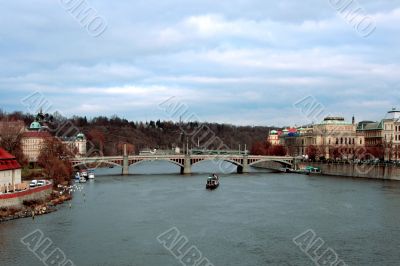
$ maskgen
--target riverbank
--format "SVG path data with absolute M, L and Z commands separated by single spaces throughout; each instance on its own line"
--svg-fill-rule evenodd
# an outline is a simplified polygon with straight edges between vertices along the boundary
M 356 178 L 363 178 L 372 179 L 387 180 L 400 181 L 400 167 L 395 165 L 387 164 L 374 164 L 340 163 L 332 163 L 310 162 L 303 162 L 298 164 L 298 168 L 305 168 L 306 166 L 310 166 L 317 167 L 321 169 L 321 174 L 325 175 L 336 176 L 342 176 Z
M 66 191 L 53 190 L 51 194 L 46 198 L 42 200 L 24 200 L 22 206 L 18 206 L 0 207 L 0 223 L 17 219 L 26 218 L 30 218 L 34 219 L 36 215 L 37 216 L 46 214 L 51 213 L 57 210 L 56 206 L 61 204 L 72 199 L 71 193 L 63 193 Z
M 308 166 L 317 167 L 321 169 L 321 175 L 334 176 L 338 176 L 356 178 L 376 179 L 381 180 L 387 180 L 400 181 L 400 167 L 394 165 L 388 164 L 373 164 L 339 163 L 333 163 L 311 162 L 301 162 L 297 164 L 297 168 L 302 169 Z M 271 169 L 270 165 L 266 163 L 260 163 L 255 167 L 265 169 Z

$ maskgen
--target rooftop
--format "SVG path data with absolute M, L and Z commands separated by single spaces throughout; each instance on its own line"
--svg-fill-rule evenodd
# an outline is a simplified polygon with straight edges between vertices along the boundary
M 382 122 L 365 121 L 360 121 L 362 122 L 358 123 L 357 130 L 382 130 L 383 128 L 383 122 L 381 121 Z
M 48 132 L 36 131 L 27 131 L 29 132 L 24 132 L 22 136 L 24 138 L 44 138 L 51 137 L 51 136 Z
M 386 120 L 399 120 L 400 118 L 400 111 L 395 108 L 394 108 L 386 114 L 385 119 Z
M 0 171 L 12 170 L 21 168 L 20 164 L 18 163 L 15 157 L 0 147 Z
M 351 125 L 351 123 L 345 121 L 344 117 L 327 117 L 319 124 L 316 125 Z

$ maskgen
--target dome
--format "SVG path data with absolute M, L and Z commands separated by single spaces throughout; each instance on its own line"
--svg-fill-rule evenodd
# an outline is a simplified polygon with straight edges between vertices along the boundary
M 279 133 L 275 130 L 273 130 L 269 133 L 272 135 L 275 135 Z
M 83 133 L 79 133 L 76 137 L 76 138 L 81 140 L 85 139 L 85 135 Z
M 399 111 L 394 108 L 392 110 L 388 112 L 385 118 L 387 120 L 391 120 L 400 119 L 400 111 Z
M 41 126 L 39 122 L 35 121 L 31 123 L 30 128 L 32 130 L 40 130 L 41 128 Z

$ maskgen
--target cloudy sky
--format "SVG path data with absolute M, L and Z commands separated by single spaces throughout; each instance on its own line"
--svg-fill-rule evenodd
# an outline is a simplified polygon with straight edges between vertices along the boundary
M 167 119 L 172 117 L 158 106 L 170 97 L 183 104 L 201 120 L 252 125 L 293 125 L 309 122 L 314 119 L 297 108 L 295 103 L 306 97 L 311 97 L 322 106 L 324 114 L 344 115 L 349 120 L 354 113 L 357 119 L 381 119 L 387 110 L 400 105 L 400 0 L 381 1 L 371 0 L 350 3 L 349 7 L 340 4 L 351 0 L 308 0 L 302 1 L 232 0 L 228 1 L 194 0 L 185 1 L 171 0 L 158 1 L 150 0 L 125 1 L 87 0 L 81 6 L 95 9 L 99 28 L 98 35 L 88 27 L 87 21 L 80 22 L 72 5 L 84 0 L 60 0 L 8 1 L 2 0 L 0 11 L 0 106 L 5 111 L 28 111 L 23 99 L 35 92 L 41 93 L 52 106 L 67 116 L 78 114 L 90 117 L 97 115 L 116 115 L 134 120 Z

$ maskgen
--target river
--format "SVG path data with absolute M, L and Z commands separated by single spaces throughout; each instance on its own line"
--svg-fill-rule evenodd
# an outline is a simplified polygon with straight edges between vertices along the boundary
M 19 239 L 38 229 L 76 265 L 183 265 L 156 238 L 174 226 L 187 239 L 190 246 L 194 246 L 214 265 L 314 265 L 310 257 L 294 244 L 293 238 L 310 229 L 325 242 L 323 249 L 330 248 L 348 265 L 400 265 L 400 183 L 358 179 L 271 173 L 259 171 L 244 175 L 226 174 L 221 176 L 221 186 L 215 191 L 205 191 L 206 172 L 214 171 L 212 163 L 203 163 L 193 169 L 197 174 L 182 177 L 175 166 L 160 162 L 140 164 L 130 170 L 137 174 L 125 177 L 118 175 L 120 168 L 96 170 L 96 180 L 82 185 L 83 191 L 76 191 L 70 207 L 68 202 L 61 206 L 57 212 L 31 219 L 22 219 L 0 224 L 0 265 L 45 265 Z

